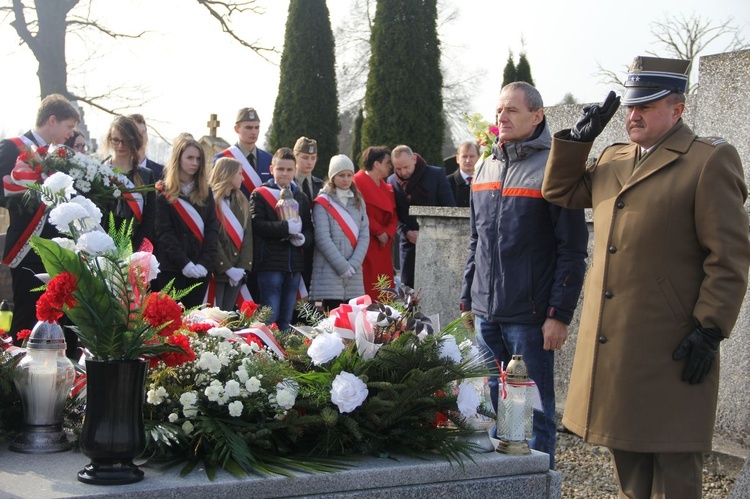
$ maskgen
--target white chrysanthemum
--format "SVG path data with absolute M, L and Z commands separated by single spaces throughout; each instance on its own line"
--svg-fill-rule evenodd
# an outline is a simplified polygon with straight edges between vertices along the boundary
M 56 243 L 61 247 L 68 250 L 72 251 L 76 251 L 76 246 L 75 242 L 71 239 L 67 238 L 56 237 L 51 240 Z
M 49 214 L 49 222 L 55 226 L 59 232 L 66 233 L 70 233 L 70 224 L 75 221 L 88 218 L 89 214 L 85 208 L 78 204 L 67 202 L 69 203 L 61 203 L 51 210 Z
M 76 249 L 85 253 L 93 255 L 101 254 L 115 249 L 115 245 L 113 239 L 106 233 L 97 231 L 93 231 L 82 234 L 79 238 L 76 244 Z
M 185 433 L 189 435 L 193 430 L 194 428 L 193 424 L 189 421 L 185 421 L 187 422 L 183 423 L 182 428 Z
M 334 333 L 322 332 L 312 340 L 307 352 L 308 356 L 312 359 L 313 364 L 320 365 L 325 363 L 339 356 L 345 347 L 340 335 L 334 331 Z
M 56 172 L 50 176 L 43 182 L 43 186 L 53 192 L 53 193 L 63 197 L 67 200 L 69 200 L 71 196 L 75 194 L 75 190 L 73 186 L 74 180 L 71 176 L 61 172 Z M 50 207 L 52 204 L 51 200 L 43 200 Z
M 147 393 L 147 403 L 154 405 L 158 405 L 162 403 L 167 394 L 165 387 L 159 387 L 155 389 L 150 389 Z
M 276 384 L 276 402 L 278 406 L 286 410 L 290 409 L 294 406 L 298 392 L 298 386 L 296 382 L 290 379 L 286 379 L 283 381 Z
M 179 419 L 179 415 L 176 413 L 171 413 L 168 417 L 169 422 L 173 423 L 177 421 Z
M 451 360 L 456 363 L 460 363 L 462 358 L 461 353 L 454 336 L 448 334 L 443 337 L 440 346 L 440 358 L 447 358 Z
M 218 402 L 220 399 L 223 391 L 222 387 L 221 382 L 215 380 L 205 389 L 204 394 L 208 399 L 209 401 Z
M 203 352 L 198 362 L 198 367 L 201 369 L 206 370 L 212 373 L 216 373 L 220 372 L 222 364 L 217 355 L 211 352 Z
M 245 388 L 250 394 L 258 392 L 260 390 L 261 384 L 260 380 L 257 377 L 253 376 L 245 382 Z
M 89 192 L 91 189 L 91 184 L 89 181 L 81 179 L 77 179 L 75 182 L 75 188 L 79 191 L 85 193 Z
M 465 418 L 476 417 L 477 415 L 477 407 L 480 405 L 481 401 L 480 397 L 475 387 L 470 383 L 463 381 L 459 387 L 459 392 L 457 398 L 457 405 L 461 413 Z
M 239 381 L 244 384 L 249 378 L 249 374 L 244 366 L 240 366 L 236 371 L 236 375 Z
M 235 380 L 228 380 L 224 388 L 225 393 L 229 397 L 236 397 L 240 395 L 240 384 Z
M 230 416 L 235 417 L 240 417 L 242 413 L 243 407 L 243 406 L 242 402 L 238 401 L 234 401 L 228 405 L 228 408 Z
M 180 402 L 182 406 L 186 409 L 195 406 L 197 399 L 197 393 L 193 391 L 188 392 L 184 392 L 180 397 Z
M 366 399 L 369 392 L 366 384 L 358 377 L 351 373 L 343 371 L 336 376 L 332 383 L 331 394 L 331 402 L 337 406 L 340 413 L 350 413 L 362 404 Z

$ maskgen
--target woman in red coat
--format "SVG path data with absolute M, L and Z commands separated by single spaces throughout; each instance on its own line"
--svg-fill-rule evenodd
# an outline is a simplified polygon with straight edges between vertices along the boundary
M 378 276 L 384 275 L 388 277 L 389 283 L 393 284 L 394 272 L 392 257 L 392 244 L 398 222 L 393 187 L 386 181 L 392 170 L 390 150 L 386 146 L 367 147 L 362 155 L 361 162 L 364 169 L 359 171 L 354 177 L 354 182 L 365 201 L 367 214 L 369 220 L 370 240 L 368 250 L 363 265 L 363 281 L 366 292 L 374 301 L 378 299 L 379 291 L 375 286 L 378 280 Z

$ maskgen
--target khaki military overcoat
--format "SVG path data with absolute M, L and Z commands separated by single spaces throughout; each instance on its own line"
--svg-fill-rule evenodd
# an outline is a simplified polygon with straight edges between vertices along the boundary
M 565 130 L 555 137 L 546 170 L 542 193 L 549 201 L 570 208 L 593 207 L 595 244 L 593 262 L 586 279 L 582 315 L 563 424 L 590 443 L 633 452 L 710 452 L 717 400 L 719 367 L 718 356 L 703 384 L 691 385 L 680 379 L 686 362 L 672 360 L 672 352 L 698 324 L 730 334 L 745 295 L 750 254 L 747 213 L 744 207 L 747 191 L 741 162 L 736 149 L 721 139 L 699 139 L 681 120 L 635 168 L 640 146 L 632 143 L 618 143 L 607 148 L 592 167 L 584 166 L 592 144 L 564 140 Z

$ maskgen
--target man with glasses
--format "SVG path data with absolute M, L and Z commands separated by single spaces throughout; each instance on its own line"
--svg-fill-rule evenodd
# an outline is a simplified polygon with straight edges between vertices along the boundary
M 71 137 L 80 118 L 78 111 L 61 95 L 53 94 L 44 98 L 38 110 L 36 122 L 33 128 L 21 136 L 0 141 L 0 176 L 3 180 L 3 189 L 0 193 L 0 205 L 8 209 L 10 222 L 6 234 L 4 256 L 2 263 L 9 266 L 12 278 L 14 309 L 11 333 L 15 339 L 19 330 L 33 328 L 36 323 L 35 304 L 41 292 L 31 290 L 44 284 L 34 276 L 45 272 L 41 259 L 31 248 L 29 242 L 31 234 L 50 239 L 59 235 L 56 229 L 48 223 L 44 205 L 26 206 L 22 199 L 25 191 L 21 182 L 17 183 L 13 171 L 21 154 L 25 153 L 39 161 L 50 144 L 61 144 Z M 19 169 L 25 169 L 26 177 L 35 173 L 22 160 L 19 164 Z

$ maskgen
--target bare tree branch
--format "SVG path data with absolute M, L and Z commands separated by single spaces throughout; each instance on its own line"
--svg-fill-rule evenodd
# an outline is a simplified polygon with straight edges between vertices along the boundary
M 143 31 L 137 34 L 132 35 L 130 34 L 115 32 L 103 26 L 98 20 L 94 20 L 75 16 L 77 17 L 72 17 L 67 20 L 67 25 L 73 28 L 73 30 L 79 29 L 92 28 L 114 39 L 121 38 L 136 39 L 149 32 L 147 31 Z
M 255 0 L 243 2 L 225 2 L 217 0 L 197 0 L 199 4 L 203 5 L 222 27 L 222 31 L 228 34 L 240 44 L 250 49 L 266 61 L 273 62 L 265 56 L 263 52 L 277 53 L 278 51 L 273 47 L 270 48 L 257 45 L 257 40 L 253 42 L 248 42 L 235 33 L 232 27 L 230 27 L 227 19 L 235 12 L 241 12 L 250 11 L 259 14 L 265 12 L 258 7 L 254 6 Z M 220 13 L 216 7 L 226 10 L 225 14 Z

